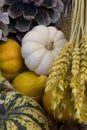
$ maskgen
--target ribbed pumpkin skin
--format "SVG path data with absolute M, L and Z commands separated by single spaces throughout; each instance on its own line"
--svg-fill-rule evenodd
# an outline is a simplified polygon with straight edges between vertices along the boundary
M 24 64 L 23 61 L 21 54 L 21 48 L 17 41 L 16 41 L 12 39 L 9 39 L 5 42 L 1 42 L 0 45 L 0 70 L 1 70 L 4 77 L 6 77 L 6 79 L 10 80 L 16 76 L 22 69 Z
M 5 104 L 5 109 L 7 114 L 6 115 L 8 116 L 4 119 L 2 119 L 2 115 L 0 115 L 0 130 L 50 130 L 48 123 L 48 121 L 45 114 L 44 113 L 43 109 L 40 106 L 34 99 L 30 98 L 27 97 L 22 95 L 22 94 L 15 92 L 9 92 L 6 94 L 1 94 L 0 99 L 4 99 L 5 102 L 4 106 Z

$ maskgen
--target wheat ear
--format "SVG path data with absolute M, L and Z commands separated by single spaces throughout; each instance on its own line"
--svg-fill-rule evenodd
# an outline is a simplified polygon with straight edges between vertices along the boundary
M 60 89 L 63 90 L 63 87 L 58 86 L 60 77 L 62 76 L 62 78 L 66 75 L 67 71 L 70 66 L 71 61 L 71 57 L 73 46 L 71 43 L 67 43 L 60 53 L 60 54 L 54 63 L 52 64 L 49 74 L 46 85 L 46 87 L 45 91 L 51 90 L 54 86 L 55 86 Z
M 51 89 L 52 89 L 52 109 L 55 111 L 57 107 L 58 107 L 61 102 L 62 98 L 63 100 L 64 88 L 65 90 L 64 81 L 65 77 L 69 69 L 70 69 L 71 59 L 72 52 L 73 46 L 71 43 L 67 43 L 61 52 L 59 56 L 55 62 L 53 64 L 50 70 L 50 73 L 46 84 L 46 88 L 45 91 L 47 91 Z
M 80 115 L 80 109 L 82 105 L 82 97 L 81 93 L 82 95 L 81 91 L 81 87 L 79 82 L 79 78 L 80 66 L 80 51 L 79 47 L 75 47 L 73 50 L 72 57 L 72 61 L 71 72 L 72 76 L 71 79 L 70 86 L 72 89 L 72 100 L 74 103 L 75 114 L 76 118 Z

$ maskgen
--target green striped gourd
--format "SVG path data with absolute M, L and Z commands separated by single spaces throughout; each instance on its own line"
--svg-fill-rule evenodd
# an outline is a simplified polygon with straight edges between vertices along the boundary
M 0 130 L 50 130 L 49 126 L 48 121 L 44 112 L 40 105 L 32 98 L 27 97 L 19 93 L 14 91 L 9 91 L 11 92 L 3 93 L 0 95 Z

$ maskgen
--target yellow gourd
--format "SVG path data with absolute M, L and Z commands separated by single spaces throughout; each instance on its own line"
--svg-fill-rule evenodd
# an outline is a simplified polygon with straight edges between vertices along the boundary
M 38 101 L 40 102 L 42 100 L 43 92 L 44 90 L 47 77 L 43 75 L 41 76 L 38 75 L 33 72 L 29 71 L 27 71 L 22 73 L 21 73 L 15 77 L 13 81 L 12 82 L 13 87 L 17 90 L 24 94 L 25 95 L 30 96 L 28 97 L 33 97 Z
M 55 118 L 55 117 L 54 113 L 51 107 L 52 94 L 52 91 L 50 90 L 46 93 L 44 92 L 42 100 L 44 109 L 45 109 L 50 116 Z
M 23 66 L 23 60 L 21 56 L 20 47 L 20 46 L 16 41 L 12 39 L 9 39 L 5 42 L 0 43 L 0 69 L 2 72 L 3 76 L 10 80 L 11 79 L 17 75 L 22 68 Z

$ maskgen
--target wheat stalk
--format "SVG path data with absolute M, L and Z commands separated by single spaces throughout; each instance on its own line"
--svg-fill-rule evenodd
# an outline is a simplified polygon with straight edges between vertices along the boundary
M 76 117 L 79 116 L 80 112 L 80 109 L 82 105 L 81 87 L 79 82 L 79 78 L 80 66 L 80 51 L 79 47 L 75 47 L 73 50 L 72 55 L 72 61 L 71 72 L 72 76 L 71 79 L 70 86 L 72 90 L 72 101 L 74 102 L 74 106 Z
M 73 48 L 73 45 L 71 43 L 67 43 L 61 52 L 59 56 L 55 62 L 53 64 L 50 70 L 50 73 L 46 84 L 46 88 L 45 91 L 51 90 L 53 87 L 52 94 L 52 101 L 53 99 L 52 104 L 52 108 L 55 112 L 56 108 L 60 105 L 62 98 L 63 100 L 64 88 L 65 90 L 64 82 L 67 72 L 70 68 L 71 61 L 71 57 Z
M 58 86 L 59 88 L 58 83 L 62 75 L 63 78 L 66 74 L 68 69 L 69 69 L 71 61 L 71 57 L 73 46 L 71 43 L 67 43 L 65 46 L 56 60 L 52 65 L 50 70 L 46 85 L 46 87 L 45 91 L 51 90 L 54 86 Z M 60 87 L 61 90 L 63 90 L 63 87 Z
M 52 93 L 52 97 L 53 95 L 52 99 L 53 99 L 51 103 L 52 104 L 51 107 L 54 111 L 54 117 L 56 117 L 60 120 L 61 120 L 63 116 L 63 112 L 66 108 L 67 107 L 65 103 L 64 102 L 65 98 L 64 100 L 64 93 L 65 91 L 60 91 L 62 90 L 55 88 L 57 87 L 54 87 Z M 67 89 L 69 86 L 70 79 L 71 75 L 70 70 L 66 75 L 65 80 L 63 85 L 65 89 L 66 91 Z
M 81 84 L 85 84 L 85 83 L 87 80 L 87 35 L 86 33 L 82 39 L 81 44 Z
M 87 65 L 86 57 L 87 55 L 87 43 L 85 39 L 85 36 L 83 39 L 82 37 L 80 49 L 81 51 L 81 57 L 80 70 L 81 75 L 80 78 L 80 84 L 83 85 L 85 84 L 85 73 Z

